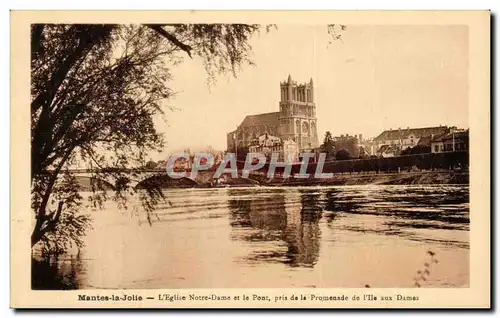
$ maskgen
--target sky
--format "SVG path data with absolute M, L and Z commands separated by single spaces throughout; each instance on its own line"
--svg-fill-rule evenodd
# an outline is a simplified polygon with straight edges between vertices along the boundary
M 326 25 L 278 25 L 276 30 L 255 35 L 251 42 L 253 48 L 251 57 L 256 65 L 243 68 L 234 79 L 230 76 L 218 77 L 215 86 L 208 87 L 207 76 L 199 59 L 188 60 L 172 69 L 173 78 L 172 87 L 178 94 L 167 103 L 176 111 L 167 110 L 164 120 L 157 120 L 158 130 L 165 134 L 166 145 L 164 153 L 150 154 L 153 160 L 165 159 L 169 154 L 187 148 L 195 150 L 210 146 L 219 150 L 226 150 L 226 134 L 236 129 L 246 115 L 279 111 L 280 82 L 286 80 L 289 73 L 294 81 L 303 82 L 313 79 L 318 127 L 320 142 L 325 132 L 330 131 L 334 136 L 344 134 L 361 134 L 365 137 L 374 137 L 387 129 L 444 125 L 468 128 L 468 28 L 464 25 L 377 26 L 363 25 L 348 25 L 342 36 L 342 40 L 330 43 Z

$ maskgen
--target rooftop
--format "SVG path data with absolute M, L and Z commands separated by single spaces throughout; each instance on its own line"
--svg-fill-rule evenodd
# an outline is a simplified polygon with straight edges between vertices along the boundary
M 412 128 L 390 130 L 386 130 L 376 137 L 374 141 L 392 140 L 407 139 L 411 135 L 416 136 L 414 137 L 420 138 L 428 136 L 434 136 L 443 134 L 447 132 L 449 128 L 446 126 L 438 126 L 434 127 Z
M 240 127 L 246 127 L 260 125 L 273 125 L 278 126 L 279 124 L 279 117 L 280 113 L 278 112 L 273 112 L 271 113 L 266 113 L 246 116 L 240 125 Z
M 454 139 L 456 140 L 467 139 L 469 136 L 469 131 L 467 130 L 465 131 L 454 132 L 450 133 L 444 134 L 432 140 L 433 142 L 437 142 L 450 140 Z

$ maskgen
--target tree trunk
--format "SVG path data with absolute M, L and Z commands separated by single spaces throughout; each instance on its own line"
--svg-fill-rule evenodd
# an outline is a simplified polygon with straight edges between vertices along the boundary
M 31 237 L 31 247 L 37 244 L 43 237 L 47 233 L 53 231 L 56 227 L 58 222 L 59 222 L 62 211 L 63 203 L 64 202 L 60 201 L 57 208 L 56 212 L 52 218 L 43 217 L 43 219 L 39 217 L 33 230 Z M 45 210 L 43 214 L 45 216 Z

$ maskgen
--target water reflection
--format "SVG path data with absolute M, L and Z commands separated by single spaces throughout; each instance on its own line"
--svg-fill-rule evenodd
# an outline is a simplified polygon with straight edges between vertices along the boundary
M 415 266 L 420 260 L 414 254 L 431 249 L 440 253 L 440 261 L 445 279 L 434 282 L 435 286 L 462 286 L 468 284 L 469 214 L 469 188 L 464 186 L 359 186 L 296 188 L 270 188 L 184 189 L 166 192 L 167 201 L 157 208 L 152 219 L 152 226 L 143 226 L 147 219 L 138 212 L 130 215 L 112 208 L 95 215 L 97 227 L 81 254 L 47 258 L 34 257 L 32 265 L 32 289 L 129 288 L 204 288 L 208 286 L 218 287 L 219 280 L 233 287 L 246 286 L 245 281 L 265 281 L 271 284 L 277 279 L 282 279 L 280 286 L 294 286 L 298 279 L 302 285 L 314 284 L 334 287 L 341 286 L 358 287 L 374 280 L 372 268 L 377 269 L 380 282 L 390 287 L 404 286 L 405 278 L 413 273 L 394 278 L 394 262 L 401 262 L 402 268 Z M 197 271 L 185 270 L 186 264 L 196 264 Z M 140 267 L 135 267 L 135 258 L 146 259 Z M 104 268 L 113 268 L 114 275 L 105 275 Z M 359 283 L 348 276 L 355 272 Z M 103 244 L 103 238 L 107 241 L 114 239 L 114 244 Z M 456 269 L 457 273 L 447 274 L 452 269 Z M 327 274 L 322 268 L 332 269 Z M 338 257 L 347 253 L 350 257 Z
M 300 221 L 297 222 L 291 225 L 287 234 L 292 237 L 288 240 L 289 244 L 288 254 L 290 260 L 289 264 L 292 266 L 304 266 L 311 267 L 316 264 L 320 247 L 320 233 L 319 222 L 322 217 L 322 212 L 323 208 L 321 205 L 320 194 L 312 191 L 301 191 L 300 198 L 301 203 L 300 210 Z
M 342 216 L 340 212 L 351 212 L 356 210 L 360 206 L 355 201 L 351 200 L 353 198 L 348 196 L 343 195 L 343 192 L 338 188 L 331 188 L 326 190 L 324 208 L 325 212 L 324 216 L 328 223 L 331 224 L 331 222 Z
M 42 290 L 64 290 L 79 289 L 82 284 L 81 279 L 83 277 L 82 273 L 85 272 L 84 262 L 80 258 L 80 254 L 75 255 L 64 255 L 49 257 L 38 255 L 32 255 L 32 289 L 35 290 L 41 289 Z
M 362 188 L 353 188 L 348 191 L 337 188 L 326 190 L 325 217 L 328 222 L 343 216 L 348 216 L 349 214 L 378 216 L 384 219 L 384 224 L 412 228 L 451 229 L 469 230 L 469 195 L 468 188 L 462 186 L 457 188 L 450 187 L 450 189 L 439 187 L 406 188 L 400 187 L 385 188 L 378 191 L 369 190 Z
M 422 234 L 421 230 L 450 230 L 469 231 L 469 189 L 465 186 L 450 186 L 446 187 L 432 186 L 423 186 L 405 187 L 390 186 L 381 188 L 354 187 L 346 191 L 340 188 L 326 190 L 325 219 L 332 228 L 332 221 L 344 217 L 349 219 L 360 218 L 371 221 L 373 226 L 366 222 L 359 223 L 353 222 L 349 224 L 340 223 L 339 229 L 350 231 L 377 234 L 387 236 L 397 236 L 408 240 L 464 248 L 468 248 L 469 243 L 464 241 L 449 239 L 442 239 Z
M 281 192 L 266 192 L 256 197 L 246 190 L 235 190 L 230 191 L 229 199 L 230 217 L 230 223 L 234 230 L 232 239 L 250 242 L 273 242 L 273 244 L 255 245 L 258 249 L 253 251 L 245 258 L 245 262 L 280 262 L 293 267 L 313 267 L 318 258 L 320 242 L 320 231 L 318 223 L 321 218 L 322 212 L 319 198 L 320 194 L 306 191 L 300 193 L 299 197 Z

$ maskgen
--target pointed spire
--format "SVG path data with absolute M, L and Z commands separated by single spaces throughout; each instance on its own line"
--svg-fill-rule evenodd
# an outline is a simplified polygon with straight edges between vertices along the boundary
M 289 80 L 287 80 L 289 84 L 292 83 L 292 79 L 290 74 L 289 73 L 288 79 Z
M 313 80 L 311 76 L 310 81 L 310 85 L 313 85 Z

